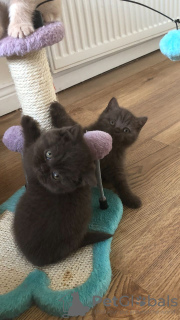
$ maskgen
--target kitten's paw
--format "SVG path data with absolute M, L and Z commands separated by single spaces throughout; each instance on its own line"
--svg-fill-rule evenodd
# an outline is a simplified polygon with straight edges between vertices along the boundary
M 128 207 L 134 209 L 140 208 L 142 205 L 141 199 L 137 196 L 136 195 L 132 195 L 128 197 L 129 198 L 124 201 L 122 199 L 123 204 L 124 204 Z
M 34 32 L 34 29 L 32 24 L 30 23 L 24 23 L 18 24 L 10 23 L 9 27 L 8 28 L 8 35 L 15 38 L 23 38 L 27 36 L 33 32 Z

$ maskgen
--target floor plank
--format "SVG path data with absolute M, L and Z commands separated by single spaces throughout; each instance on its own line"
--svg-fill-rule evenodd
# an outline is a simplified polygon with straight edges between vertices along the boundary
M 180 121 L 179 121 L 175 123 L 153 138 L 156 141 L 158 141 L 163 143 L 167 145 L 171 145 L 180 148 Z

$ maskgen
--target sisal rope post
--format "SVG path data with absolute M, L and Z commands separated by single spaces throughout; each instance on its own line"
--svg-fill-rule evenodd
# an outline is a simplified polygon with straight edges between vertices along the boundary
M 15 86 L 16 90 L 22 109 L 24 115 L 28 115 L 37 120 L 40 125 L 42 129 L 46 129 L 46 130 L 51 128 L 51 123 L 49 113 L 49 107 L 52 102 L 56 100 L 56 96 L 52 78 L 46 54 L 46 50 L 44 48 L 34 52 L 28 53 L 22 57 L 17 56 L 13 55 L 13 56 L 7 58 L 8 63 L 11 74 L 14 81 Z

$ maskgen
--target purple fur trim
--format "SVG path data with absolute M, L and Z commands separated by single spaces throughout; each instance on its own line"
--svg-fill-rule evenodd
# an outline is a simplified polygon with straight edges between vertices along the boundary
M 13 55 L 22 56 L 28 53 L 33 51 L 37 51 L 45 47 L 50 46 L 62 40 L 64 36 L 64 28 L 62 23 L 60 22 L 53 22 L 34 31 L 35 32 L 26 37 L 21 39 L 20 38 L 16 38 L 10 37 L 8 36 L 0 40 L 0 57 L 4 56 L 8 56 L 8 57 Z

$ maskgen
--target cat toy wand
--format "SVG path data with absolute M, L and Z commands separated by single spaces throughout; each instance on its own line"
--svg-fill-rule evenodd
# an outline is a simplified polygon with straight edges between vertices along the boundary
M 100 164 L 100 160 L 96 160 L 96 173 L 97 181 L 100 193 L 99 204 L 100 202 L 100 209 L 105 210 L 109 207 L 108 206 L 107 200 L 104 194 L 104 191 L 102 182 L 101 171 Z
M 100 204 L 100 208 L 102 209 L 106 209 L 108 208 L 108 204 L 105 196 L 104 193 L 102 182 L 101 173 L 100 165 L 100 161 L 98 159 L 96 162 L 96 174 L 101 197 L 100 198 L 99 200 Z M 177 19 L 175 20 L 161 12 L 155 9 L 144 4 L 140 3 L 136 1 L 130 0 L 120 0 L 123 1 L 128 2 L 130 3 L 139 5 L 151 10 L 157 13 L 158 13 L 163 16 L 170 20 L 176 24 L 176 28 L 178 31 L 178 24 L 180 23 L 180 19 Z
M 130 0 L 120 0 L 122 1 L 131 3 L 139 5 L 151 10 L 167 18 L 176 24 L 176 28 L 178 31 L 178 24 L 180 23 L 180 19 L 177 19 L 175 20 L 163 13 L 151 7 L 144 4 L 140 3 L 136 1 Z

